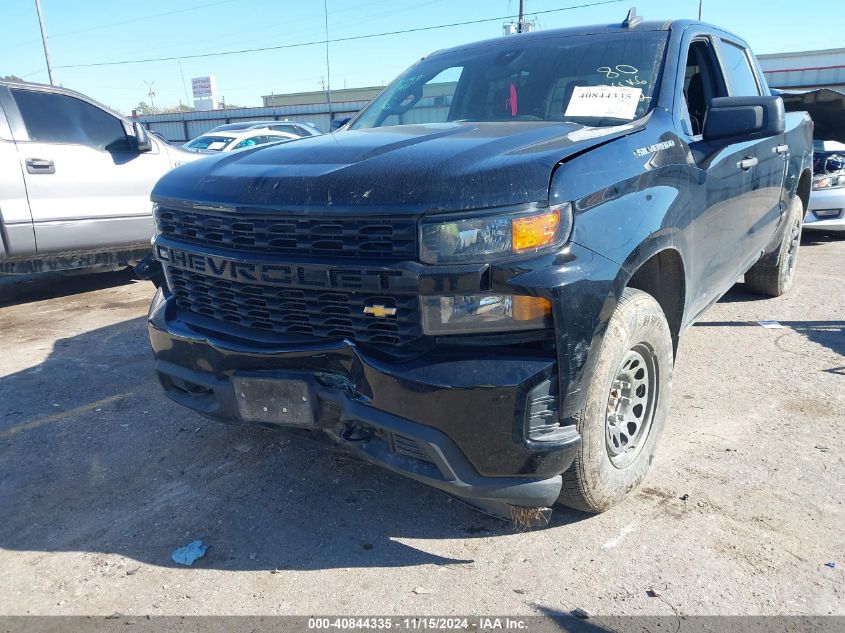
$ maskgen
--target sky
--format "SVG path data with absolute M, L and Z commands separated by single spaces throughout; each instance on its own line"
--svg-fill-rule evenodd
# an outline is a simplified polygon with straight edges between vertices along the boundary
M 146 0 L 139 2 L 104 0 L 41 0 L 56 83 L 88 95 L 126 114 L 141 101 L 150 102 L 148 82 L 152 84 L 156 107 L 190 103 L 190 78 L 215 75 L 219 94 L 228 105 L 261 106 L 261 95 L 320 90 L 327 77 L 325 44 L 222 56 L 94 67 L 67 67 L 82 64 L 192 55 L 326 40 L 325 17 L 322 0 Z M 703 0 L 703 20 L 727 28 L 747 40 L 756 54 L 844 47 L 845 2 L 841 0 Z M 434 50 L 501 35 L 502 20 L 329 44 L 331 88 L 383 85 L 419 58 Z M 325 0 L 328 8 L 328 39 L 334 39 L 512 15 L 518 11 L 518 0 Z M 621 21 L 633 3 L 646 19 L 697 18 L 699 0 L 625 0 L 548 13 L 543 12 L 602 0 L 525 0 L 527 16 L 541 29 Z M 34 0 L 0 0 L 4 36 L 0 42 L 0 76 L 14 75 L 45 84 L 48 80 Z

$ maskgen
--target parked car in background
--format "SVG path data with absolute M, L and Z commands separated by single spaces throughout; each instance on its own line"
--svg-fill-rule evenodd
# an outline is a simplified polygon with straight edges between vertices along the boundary
M 805 217 L 804 229 L 845 232 L 845 144 L 834 141 L 814 141 L 814 172 L 813 189 L 810 199 L 809 209 Z
M 183 150 L 150 136 L 141 125 L 74 91 L 46 85 L 0 81 L 0 273 L 25 273 L 91 267 L 116 267 L 133 263 L 150 252 L 150 239 L 154 231 L 150 193 L 156 181 L 174 166 L 198 159 L 201 155 Z
M 300 139 L 301 137 L 290 133 L 273 131 L 266 128 L 259 128 L 240 131 L 209 132 L 186 143 L 182 147 L 188 151 L 222 152 L 280 142 L 287 142 Z
M 165 175 L 153 189 L 158 230 L 153 249 L 167 277 L 149 311 L 149 329 L 160 383 L 173 401 L 221 421 L 272 427 L 340 446 L 353 455 L 449 492 L 493 514 L 541 524 L 556 501 L 591 513 L 607 510 L 636 488 L 649 470 L 667 416 L 675 356 L 682 333 L 744 274 L 746 289 L 774 297 L 791 287 L 812 180 L 812 125 L 807 113 L 785 114 L 781 97 L 773 96 L 747 43 L 731 33 L 700 22 L 643 22 L 632 11 L 623 23 L 522 34 L 439 51 L 413 65 L 358 114 L 341 133 L 209 158 Z M 436 100 L 425 96 L 433 85 L 450 89 Z
M 845 94 L 825 88 L 806 91 L 777 91 L 784 101 L 787 111 L 807 111 L 813 119 L 814 127 L 813 185 L 807 212 L 804 219 L 804 230 L 845 232 Z
M 264 121 L 245 121 L 221 125 L 211 129 L 207 133 L 228 131 L 229 132 L 253 129 L 266 128 L 276 132 L 283 132 L 296 135 L 300 137 L 317 136 L 323 133 L 311 123 L 295 121 L 286 121 L 266 120 Z

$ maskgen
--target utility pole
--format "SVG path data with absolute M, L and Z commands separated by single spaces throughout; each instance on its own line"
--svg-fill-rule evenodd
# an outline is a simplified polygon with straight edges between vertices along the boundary
M 35 0 L 36 9 L 38 17 L 46 62 L 49 81 L 50 85 L 54 85 L 52 68 L 48 46 L 46 30 L 43 17 L 40 0 Z
M 148 82 L 145 80 L 142 81 L 148 86 L 148 95 L 150 102 L 150 107 L 151 113 L 155 114 L 154 101 L 155 93 L 153 89 L 154 82 Z
M 519 14 L 517 28 L 517 33 L 523 33 L 525 24 L 524 13 L 524 0 L 520 0 L 519 5 Z
M 700 21 L 702 20 L 703 4 L 703 0 L 699 0 L 698 19 Z
M 332 121 L 332 104 L 331 95 L 330 72 L 329 41 L 328 14 L 327 5 L 327 0 L 324 0 L 325 37 L 326 41 L 325 44 L 326 66 L 327 73 L 326 76 L 326 94 L 328 109 L 329 120 Z
M 181 63 L 181 60 L 177 60 L 180 72 L 180 74 L 186 99 L 186 103 L 190 105 L 190 99 L 188 95 L 187 86 L 183 70 Z

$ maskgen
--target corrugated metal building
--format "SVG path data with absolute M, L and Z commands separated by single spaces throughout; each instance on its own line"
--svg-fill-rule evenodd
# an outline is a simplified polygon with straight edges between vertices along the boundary
M 777 88 L 792 89 L 804 89 L 827 88 L 845 92 L 845 48 L 824 50 L 758 55 L 758 59 L 770 86 Z
M 296 93 L 263 95 L 262 99 L 264 107 L 325 103 L 327 95 L 325 91 L 312 91 Z M 374 86 L 373 87 L 351 88 L 332 90 L 332 101 L 344 102 L 353 101 L 368 101 L 375 97 L 384 87 Z
M 138 120 L 144 123 L 147 128 L 160 134 L 170 141 L 188 141 L 219 125 L 236 122 L 254 120 L 293 120 L 311 123 L 323 131 L 330 131 L 332 120 L 350 117 L 366 105 L 369 99 L 344 101 L 336 100 L 334 91 L 330 112 L 328 103 L 305 103 L 294 105 L 280 105 L 269 107 L 246 108 L 138 116 Z M 320 93 L 324 99 L 326 93 Z

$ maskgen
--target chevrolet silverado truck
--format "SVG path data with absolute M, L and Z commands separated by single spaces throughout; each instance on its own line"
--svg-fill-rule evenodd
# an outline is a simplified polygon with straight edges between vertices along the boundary
M 54 86 L 0 81 L 0 274 L 30 273 L 83 268 L 114 268 L 133 263 L 149 253 L 154 227 L 149 196 L 155 182 L 174 166 L 201 158 L 199 154 L 177 148 L 150 137 L 138 122 L 133 122 L 79 93 Z
M 541 523 L 557 502 L 588 512 L 602 512 L 622 500 L 646 475 L 667 416 L 675 355 L 681 333 L 744 274 L 747 289 L 772 297 L 786 292 L 793 280 L 801 226 L 812 183 L 811 119 L 803 112 L 786 114 L 780 97 L 772 95 L 746 42 L 728 32 L 696 21 L 646 22 L 631 13 L 623 23 L 516 35 L 436 52 L 408 68 L 341 131 L 288 144 L 222 156 L 179 167 L 162 178 L 153 191 L 157 229 L 153 249 L 167 280 L 153 300 L 148 318 L 156 372 L 169 398 L 222 422 L 266 426 L 324 441 L 372 463 L 446 491 L 491 514 Z

